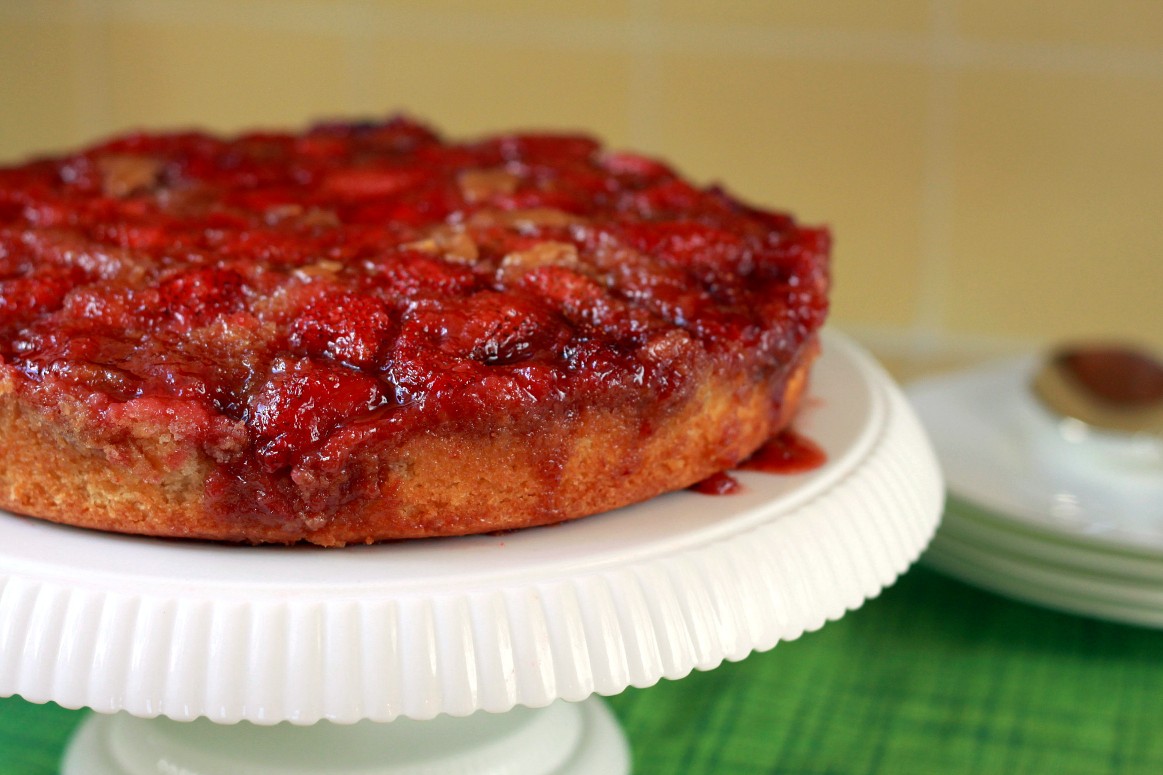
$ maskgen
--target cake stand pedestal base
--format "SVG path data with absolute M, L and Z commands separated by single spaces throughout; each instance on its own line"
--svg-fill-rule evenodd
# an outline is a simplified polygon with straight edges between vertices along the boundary
M 594 697 L 579 703 L 559 701 L 539 710 L 520 707 L 504 713 L 478 712 L 466 717 L 439 716 L 430 720 L 399 719 L 386 723 L 363 721 L 353 724 L 318 723 L 304 727 L 285 723 L 267 726 L 243 722 L 224 726 L 202 719 L 183 723 L 163 718 L 143 719 L 123 713 L 108 715 L 94 714 L 87 718 L 70 742 L 61 775 L 277 775 L 308 772 L 317 775 L 467 775 L 478 772 L 493 775 L 626 775 L 630 770 L 628 745 L 617 722 L 602 700 Z

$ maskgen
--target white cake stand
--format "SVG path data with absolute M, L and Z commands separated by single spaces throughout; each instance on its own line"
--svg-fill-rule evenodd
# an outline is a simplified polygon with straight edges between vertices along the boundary
M 65 754 L 64 775 L 264 775 L 268 773 L 492 773 L 577 775 L 628 772 L 627 743 L 603 703 L 594 698 L 707 669 L 816 629 L 875 595 L 915 560 L 936 529 L 943 498 L 942 480 L 927 441 L 902 395 L 877 365 L 846 339 L 828 334 L 799 429 L 826 449 L 828 463 L 813 472 L 792 476 L 740 473 L 743 493 L 718 498 L 683 492 L 571 524 L 494 536 L 419 541 L 343 549 L 230 547 L 107 535 L 6 516 L 0 522 L 0 694 L 93 709 Z

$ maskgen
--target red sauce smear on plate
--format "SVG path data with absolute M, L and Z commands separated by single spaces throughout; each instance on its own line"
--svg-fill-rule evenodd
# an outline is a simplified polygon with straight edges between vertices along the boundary
M 762 446 L 749 458 L 739 465 L 740 469 L 776 474 L 792 474 L 808 472 L 822 466 L 826 461 L 826 454 L 819 446 L 809 439 L 791 430 L 784 430 Z
M 706 495 L 728 495 L 737 493 L 742 489 L 742 485 L 736 479 L 726 472 L 718 472 L 705 479 L 698 482 L 688 488 L 692 491 Z
M 789 429 L 785 429 L 758 449 L 751 457 L 739 464 L 738 469 L 783 475 L 805 473 L 823 465 L 827 459 L 826 453 L 813 441 Z M 691 486 L 688 490 L 707 495 L 728 495 L 740 493 L 744 487 L 736 479 L 726 472 L 719 472 Z

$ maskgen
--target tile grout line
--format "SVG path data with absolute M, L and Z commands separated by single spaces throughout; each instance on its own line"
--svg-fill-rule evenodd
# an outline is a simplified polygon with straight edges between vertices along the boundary
M 848 335 L 877 354 L 905 360 L 923 361 L 946 356 L 970 358 L 984 360 L 1011 356 L 1038 350 L 1043 346 L 1038 338 L 1026 335 L 982 334 L 951 331 L 939 332 L 923 341 L 919 341 L 915 331 L 911 328 L 889 324 L 861 323 L 828 323 L 841 332 Z
M 959 70 L 985 70 L 1066 75 L 1090 75 L 1163 79 L 1163 50 L 1156 48 L 1066 44 L 1056 44 L 1033 41 L 1018 42 L 975 40 L 958 36 L 953 40 L 947 54 L 950 63 Z
M 693 53 L 716 56 L 769 56 L 778 51 L 780 57 L 808 61 L 915 64 L 925 64 L 928 60 L 928 45 L 924 36 L 906 33 L 876 32 L 855 32 L 824 28 L 721 25 L 695 25 L 672 23 L 658 24 L 660 47 L 668 53 Z
M 585 50 L 633 51 L 642 41 L 641 29 L 648 20 L 657 52 L 760 55 L 770 53 L 774 45 L 793 58 L 920 64 L 931 62 L 930 40 L 909 33 L 857 32 L 820 28 L 710 24 L 697 25 L 661 21 L 655 9 L 657 0 L 634 0 L 638 18 L 631 28 L 621 22 L 572 18 L 500 19 L 487 13 L 454 13 L 371 6 L 353 2 L 341 3 L 346 13 L 316 13 L 326 5 L 310 0 L 282 0 L 278 2 L 207 0 L 195 4 L 166 0 L 110 0 L 100 4 L 102 17 L 171 25 L 198 23 L 294 32 L 366 36 L 375 33 L 375 25 L 352 25 L 351 19 L 373 15 L 380 21 L 390 23 L 400 34 L 430 36 L 441 40 L 492 39 L 502 43 L 523 42 Z M 940 55 L 953 69 L 982 69 L 1071 74 L 1087 74 L 1163 78 L 1163 53 L 1154 47 L 991 40 L 964 38 L 953 31 Z M 0 18 L 53 20 L 52 11 L 37 3 L 0 3 Z
M 955 37 L 956 22 L 951 0 L 932 0 L 930 4 L 932 16 L 926 121 L 924 132 L 923 161 L 923 182 L 919 207 L 921 217 L 920 236 L 921 264 L 918 299 L 911 331 L 918 349 L 930 347 L 941 338 L 947 324 L 951 266 L 953 261 L 954 165 L 953 135 L 956 105 L 955 71 L 947 60 L 948 48 Z
M 631 47 L 631 79 L 628 85 L 626 111 L 628 130 L 628 142 L 631 147 L 641 149 L 645 152 L 656 151 L 661 144 L 659 95 L 661 91 L 662 74 L 657 32 L 658 0 L 632 0 L 632 36 L 636 42 Z
M 661 21 L 654 9 L 658 0 L 633 0 L 640 13 L 632 29 L 620 22 L 559 17 L 520 20 L 520 24 L 485 13 L 456 13 L 377 7 L 373 15 L 381 22 L 390 23 L 399 34 L 455 41 L 488 38 L 501 43 L 532 43 L 583 50 L 631 52 L 643 41 L 642 29 L 649 20 L 653 51 L 721 55 L 767 55 L 776 46 L 789 57 L 814 60 L 923 64 L 932 62 L 931 41 L 908 33 L 842 31 L 817 28 L 715 24 L 695 25 Z M 77 20 L 118 19 L 168 25 L 215 24 L 245 28 L 364 37 L 375 34 L 376 25 L 353 25 L 350 19 L 368 16 L 374 10 L 366 3 L 341 2 L 346 13 L 317 13 L 328 4 L 306 0 L 268 2 L 219 0 L 185 3 L 174 0 L 112 0 L 88 4 Z M 1008 71 L 1125 76 L 1163 79 L 1163 53 L 1154 47 L 988 40 L 961 37 L 952 31 L 939 57 L 955 70 L 994 69 Z M 53 10 L 42 3 L 0 3 L 0 18 L 55 21 Z M 940 0 L 934 0 L 932 8 L 941 8 Z

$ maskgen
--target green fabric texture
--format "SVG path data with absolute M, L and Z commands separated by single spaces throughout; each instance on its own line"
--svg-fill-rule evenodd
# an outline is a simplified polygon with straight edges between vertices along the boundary
M 1058 614 L 981 592 L 918 566 L 875 601 L 816 632 L 733 664 L 608 699 L 630 738 L 637 775 L 747 775 L 751 774 L 826 775 L 1005 773 L 1074 774 L 1163 773 L 1163 632 Z M 0 775 L 56 774 L 62 750 L 81 713 L 13 698 L 0 700 Z

